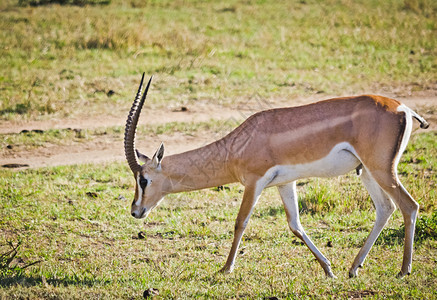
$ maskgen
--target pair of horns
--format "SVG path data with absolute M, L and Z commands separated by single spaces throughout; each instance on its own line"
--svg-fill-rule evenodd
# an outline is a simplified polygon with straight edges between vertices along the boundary
M 125 151 L 125 155 L 128 162 L 130 168 L 134 174 L 140 171 L 141 169 L 135 149 L 135 142 L 136 130 L 140 114 L 147 95 L 148 90 L 150 86 L 153 76 L 151 76 L 143 95 L 141 96 L 142 92 L 145 73 L 143 73 L 140 85 L 134 101 L 131 108 L 126 122 L 124 142 Z

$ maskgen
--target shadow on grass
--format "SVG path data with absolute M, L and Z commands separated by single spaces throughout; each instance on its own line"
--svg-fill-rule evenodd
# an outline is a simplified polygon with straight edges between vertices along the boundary
M 398 229 L 394 229 L 388 228 L 383 230 L 378 238 L 375 243 L 377 245 L 391 245 L 389 246 L 398 245 L 402 245 L 404 241 L 405 231 L 405 230 L 404 226 L 402 226 Z
M 111 284 L 111 280 L 102 280 L 91 278 L 87 278 L 81 279 L 72 277 L 70 278 L 67 277 L 59 279 L 47 279 L 42 276 L 29 276 L 25 274 L 14 274 L 8 277 L 5 273 L 6 276 L 0 274 L 0 287 L 4 288 L 7 287 L 18 285 L 29 287 L 34 286 L 41 286 L 45 285 L 58 286 L 68 286 L 72 285 L 79 286 L 91 287 L 97 285 L 106 285 Z
M 14 240 L 7 241 L 5 245 L 0 245 L 1 250 L 6 248 L 6 251 L 0 252 L 0 287 L 6 287 L 15 285 L 30 286 L 48 285 L 49 284 L 53 286 L 66 286 L 70 285 L 87 286 L 91 287 L 97 284 L 109 284 L 110 280 L 100 280 L 95 278 L 90 274 L 80 277 L 74 273 L 71 277 L 67 275 L 62 278 L 47 279 L 43 276 L 34 276 L 26 274 L 26 270 L 27 268 L 43 262 L 42 260 L 25 263 L 25 259 L 21 258 L 20 249 L 23 243 L 21 238 L 19 237 Z
M 437 210 L 430 216 L 421 216 L 417 219 L 416 223 L 415 234 L 415 243 L 420 244 L 429 239 L 432 240 L 437 240 Z M 375 244 L 380 245 L 402 245 L 404 241 L 405 233 L 405 225 L 403 225 L 398 229 L 386 229 L 382 231 Z

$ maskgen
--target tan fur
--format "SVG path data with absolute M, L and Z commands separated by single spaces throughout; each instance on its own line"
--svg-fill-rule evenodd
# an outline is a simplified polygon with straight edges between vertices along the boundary
M 386 163 L 391 161 L 401 134 L 403 113 L 395 110 L 401 104 L 395 100 L 378 96 L 362 96 L 356 97 L 331 99 L 299 107 L 283 108 L 264 111 L 253 115 L 233 131 L 222 139 L 202 148 L 172 156 L 165 157 L 162 163 L 162 169 L 164 173 L 169 169 L 168 175 L 179 174 L 174 180 L 191 189 L 198 189 L 216 186 L 222 184 L 240 181 L 244 184 L 244 178 L 251 176 L 257 176 L 262 177 L 268 169 L 275 165 L 283 165 L 308 163 L 319 159 L 327 155 L 333 146 L 341 142 L 348 142 L 356 149 L 359 156 L 371 168 L 377 168 L 381 162 Z M 373 161 L 376 155 L 377 161 Z

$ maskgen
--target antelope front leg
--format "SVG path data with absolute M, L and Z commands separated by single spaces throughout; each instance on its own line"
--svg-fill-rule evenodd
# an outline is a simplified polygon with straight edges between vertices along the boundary
M 260 192 L 256 193 L 256 184 L 246 186 L 244 193 L 243 198 L 238 215 L 236 220 L 235 227 L 234 237 L 231 249 L 225 265 L 219 272 L 228 274 L 232 272 L 234 267 L 235 260 L 238 248 L 241 241 L 242 236 L 247 225 L 254 207 L 259 197 Z

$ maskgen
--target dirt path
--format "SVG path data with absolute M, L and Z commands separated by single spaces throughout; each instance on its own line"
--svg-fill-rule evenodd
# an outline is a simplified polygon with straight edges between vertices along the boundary
M 202 106 L 186 108 L 186 107 L 175 110 L 158 110 L 148 111 L 144 109 L 139 123 L 158 124 L 163 124 L 169 122 L 198 122 L 207 121 L 211 119 L 223 120 L 232 117 L 241 117 L 241 114 L 247 113 L 247 110 L 234 110 L 216 105 L 200 105 Z M 37 129 L 41 130 L 75 128 L 89 129 L 101 127 L 118 126 L 124 126 L 126 121 L 127 113 L 127 111 L 118 117 L 96 116 L 82 117 L 79 119 L 54 119 L 42 121 L 0 122 L 0 134 L 20 133 L 23 130 L 33 130 Z
M 75 143 L 67 145 L 45 145 L 32 150 L 24 150 L 18 145 L 0 152 L 0 166 L 9 165 L 17 169 L 26 167 L 34 168 L 52 166 L 124 160 L 123 140 L 102 136 L 86 142 Z M 150 111 L 144 110 L 140 120 L 140 124 L 156 125 L 171 122 L 206 122 L 212 119 L 225 121 L 230 119 L 243 120 L 254 112 L 246 108 L 240 108 L 236 110 L 215 105 L 202 105 L 194 108 L 187 108 L 176 110 L 158 110 Z M 91 129 L 125 125 L 126 116 L 116 117 L 97 117 L 77 119 L 53 119 L 45 121 L 17 122 L 0 122 L 0 135 L 16 134 L 24 131 L 58 129 Z M 165 142 L 166 148 L 166 154 L 174 154 L 199 147 L 212 141 L 211 135 L 199 136 L 185 135 L 177 133 L 170 135 L 139 137 L 136 143 L 138 148 L 146 154 L 152 155 L 161 142 Z
M 45 145 L 30 151 L 17 147 L 0 152 L 0 166 L 6 165 L 17 164 L 32 168 L 36 168 L 48 166 L 66 165 L 88 163 L 96 163 L 125 160 L 122 140 L 103 136 L 86 142 L 76 143 L 69 145 Z M 226 121 L 230 119 L 243 120 L 256 111 L 268 108 L 286 106 L 283 102 L 272 103 L 247 103 L 234 109 L 210 104 L 193 107 L 189 107 L 187 111 L 173 111 L 164 109 L 151 111 L 144 111 L 139 124 L 162 124 L 170 122 L 201 122 L 213 119 Z M 23 130 L 39 130 L 72 128 L 89 129 L 114 126 L 125 126 L 125 115 L 118 118 L 110 117 L 111 118 L 101 117 L 74 119 L 54 119 L 46 121 L 18 122 L 0 122 L 0 135 L 19 133 Z M 207 134 L 187 135 L 179 133 L 168 135 L 140 137 L 137 142 L 137 147 L 147 154 L 152 156 L 161 141 L 165 143 L 167 155 L 181 152 L 202 146 L 218 138 L 218 136 Z M 437 96 L 431 95 L 426 97 L 414 98 L 397 98 L 408 106 L 420 112 L 428 121 L 432 130 L 437 130 Z M 305 103 L 314 102 L 314 96 L 311 101 L 304 99 L 293 100 L 293 105 L 299 105 Z

